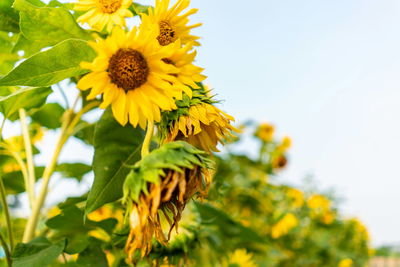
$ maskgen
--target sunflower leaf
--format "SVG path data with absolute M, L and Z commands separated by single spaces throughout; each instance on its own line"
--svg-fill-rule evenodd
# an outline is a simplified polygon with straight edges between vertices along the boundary
M 87 73 L 87 70 L 82 69 L 79 64 L 83 61 L 90 61 L 94 58 L 95 54 L 85 41 L 74 39 L 69 39 L 60 43 L 48 50 L 38 53 L 27 59 L 0 80 L 0 86 L 49 86 L 70 77 L 80 75 Z
M 76 22 L 72 15 L 65 9 L 61 7 L 38 7 L 31 4 L 25 0 L 15 0 L 13 7 L 20 11 L 20 29 L 26 39 L 33 41 L 39 41 L 44 47 L 54 45 L 64 40 L 72 38 L 88 40 L 91 39 L 90 34 L 81 28 Z
M 122 188 L 126 177 L 130 170 L 127 165 L 132 165 L 140 159 L 140 151 L 141 145 L 144 139 L 144 133 L 141 129 L 130 126 L 122 127 L 114 118 L 110 109 L 107 109 L 95 127 L 94 144 L 95 152 L 93 162 L 93 168 L 95 177 L 93 185 L 88 197 L 86 209 L 87 214 L 103 205 L 117 200 L 123 196 Z
M 60 127 L 61 127 L 61 120 L 65 110 L 60 104 L 56 103 L 47 103 L 42 107 L 31 115 L 32 120 L 36 122 L 37 122 L 41 125 L 49 129 L 56 129 Z
M 47 97 L 52 91 L 50 87 L 36 87 L 34 88 L 23 88 L 16 91 L 6 96 L 0 96 L 0 112 L 7 118 L 9 118 L 16 113 L 19 109 L 23 108 L 28 110 L 33 108 L 37 108 L 43 105 L 46 101 Z

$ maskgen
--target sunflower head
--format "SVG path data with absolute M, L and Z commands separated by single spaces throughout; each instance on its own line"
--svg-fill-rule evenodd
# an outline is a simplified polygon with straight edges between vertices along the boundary
M 225 260 L 222 266 L 225 267 L 237 266 L 238 267 L 256 267 L 257 265 L 253 260 L 253 255 L 252 253 L 248 253 L 245 249 L 236 249 L 233 253 L 228 254 L 228 260 Z
M 78 81 L 77 87 L 82 90 L 92 89 L 87 99 L 93 99 L 102 94 L 102 103 L 99 108 L 105 108 L 110 105 L 114 116 L 121 125 L 125 125 L 129 121 L 135 128 L 138 124 L 144 129 L 148 121 L 157 122 L 161 121 L 161 111 L 170 111 L 176 108 L 175 99 L 182 99 L 183 87 L 173 86 L 177 81 L 175 75 L 179 70 L 172 64 L 165 63 L 163 59 L 171 57 L 175 51 L 173 46 L 160 47 L 154 38 L 154 33 L 146 30 L 140 30 L 135 27 L 128 33 L 116 26 L 111 35 L 105 39 L 98 38 L 96 42 L 89 43 L 97 53 L 97 57 L 91 62 L 81 62 L 81 67 L 91 71 Z
M 259 125 L 254 135 L 258 138 L 263 142 L 268 143 L 266 142 L 271 142 L 273 139 L 275 131 L 275 127 L 272 125 L 268 123 L 262 123 L 264 124 Z
M 141 255 L 143 256 L 149 253 L 151 249 L 153 235 L 161 244 L 166 244 L 173 228 L 178 229 L 178 223 L 187 202 L 195 195 L 204 196 L 211 181 L 211 174 L 210 170 L 212 163 L 207 157 L 206 153 L 197 149 L 185 142 L 180 141 L 166 144 L 158 149 L 153 151 L 134 166 L 127 178 L 124 185 L 124 202 L 127 206 L 129 212 L 130 224 L 131 230 L 126 245 L 126 250 L 131 261 L 134 253 L 137 249 L 141 249 Z M 170 226 L 167 236 L 163 232 L 159 211 L 163 213 L 165 220 L 167 220 Z
M 165 114 L 160 125 L 160 132 L 165 143 L 171 142 L 175 140 L 183 140 L 207 152 L 218 151 L 217 147 L 218 143 L 222 143 L 235 137 L 234 132 L 240 131 L 231 125 L 234 118 L 212 105 L 217 102 L 207 95 L 210 94 L 200 85 L 202 89 L 193 91 L 193 98 L 184 97 L 182 101 L 177 101 L 178 109 L 172 112 Z
M 272 226 L 271 233 L 272 238 L 276 239 L 289 233 L 289 231 L 297 226 L 299 222 L 297 218 L 294 214 L 290 213 L 288 213 L 274 225 Z
M 161 46 L 166 46 L 173 43 L 179 39 L 184 44 L 191 42 L 196 46 L 200 45 L 197 41 L 199 37 L 190 34 L 191 29 L 201 26 L 201 23 L 192 25 L 188 25 L 189 21 L 188 17 L 193 14 L 197 13 L 198 9 L 190 9 L 185 14 L 180 14 L 189 7 L 190 0 L 179 0 L 171 7 L 169 7 L 171 1 L 167 0 L 157 0 L 154 9 L 149 8 L 148 14 L 141 14 L 142 20 L 144 22 L 151 28 L 157 28 L 157 34 L 156 38 Z
M 121 27 L 125 27 L 125 17 L 132 17 L 133 15 L 128 9 L 132 3 L 132 0 L 78 0 L 74 7 L 74 10 L 79 11 L 88 11 L 78 18 L 78 22 L 83 23 L 87 23 L 94 29 L 100 31 L 106 28 L 107 31 L 110 32 L 113 26 L 116 25 Z

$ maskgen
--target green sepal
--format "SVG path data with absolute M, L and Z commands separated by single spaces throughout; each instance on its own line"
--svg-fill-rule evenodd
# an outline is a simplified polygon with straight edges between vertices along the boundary
M 162 177 L 166 175 L 165 170 L 169 169 L 179 172 L 184 172 L 185 169 L 192 169 L 197 166 L 202 168 L 209 169 L 213 169 L 213 162 L 207 153 L 194 147 L 188 143 L 183 141 L 178 141 L 176 142 L 168 143 L 153 151 L 133 166 L 124 183 L 124 201 L 133 200 L 134 202 L 138 202 L 141 193 L 147 193 L 147 183 L 159 183 Z

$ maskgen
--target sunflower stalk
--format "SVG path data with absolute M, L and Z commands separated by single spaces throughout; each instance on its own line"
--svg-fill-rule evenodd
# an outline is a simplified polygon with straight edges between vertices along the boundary
M 63 147 L 68 140 L 73 134 L 76 126 L 79 122 L 83 114 L 84 114 L 93 108 L 98 106 L 98 102 L 91 102 L 91 103 L 82 108 L 75 116 L 73 109 L 67 110 L 64 119 L 63 124 L 61 128 L 61 132 L 51 159 L 49 163 L 46 167 L 43 174 L 43 179 L 40 191 L 38 196 L 35 202 L 32 210 L 32 214 L 27 223 L 23 237 L 23 242 L 26 243 L 30 241 L 35 235 L 35 232 L 39 219 L 40 212 L 45 202 L 47 196 L 49 183 L 56 166 L 58 159 Z
M 12 227 L 11 219 L 8 205 L 7 203 L 5 185 L 4 187 L 3 179 L 0 179 L 0 200 L 4 210 L 4 214 L 6 222 L 10 248 L 11 253 L 14 246 L 14 241 Z
M 24 109 L 20 109 L 19 112 L 21 127 L 24 143 L 26 155 L 27 171 L 27 182 L 25 185 L 29 198 L 30 205 L 31 209 L 35 199 L 35 193 L 34 188 L 36 179 L 35 174 L 35 169 L 33 160 L 32 145 L 28 127 L 28 125 L 26 117 L 26 112 Z

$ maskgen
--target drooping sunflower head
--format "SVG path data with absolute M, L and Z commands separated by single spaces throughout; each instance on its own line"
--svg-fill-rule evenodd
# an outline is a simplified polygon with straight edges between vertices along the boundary
M 74 7 L 74 10 L 79 11 L 88 11 L 78 18 L 78 22 L 83 23 L 88 23 L 92 28 L 96 30 L 101 31 L 105 28 L 109 33 L 111 31 L 113 26 L 116 25 L 121 27 L 125 27 L 125 17 L 132 17 L 133 15 L 128 9 L 132 3 L 132 0 L 78 0 Z
M 178 109 L 164 115 L 160 126 L 160 130 L 162 137 L 164 143 L 180 140 L 186 141 L 194 146 L 210 153 L 218 151 L 217 146 L 220 142 L 222 144 L 227 140 L 235 138 L 234 132 L 240 131 L 231 125 L 234 120 L 234 118 L 213 105 L 216 101 L 207 95 L 210 94 L 200 85 L 202 89 L 193 91 L 193 96 L 191 99 L 184 95 L 183 100 L 177 101 Z
M 121 125 L 125 125 L 129 121 L 135 128 L 138 124 L 144 129 L 148 121 L 160 122 L 161 118 L 161 111 L 170 111 L 176 108 L 175 99 L 181 99 L 183 88 L 172 86 L 176 81 L 174 74 L 178 73 L 178 69 L 174 65 L 165 63 L 162 59 L 171 57 L 174 51 L 172 46 L 160 47 L 154 39 L 152 31 L 139 30 L 135 27 L 128 33 L 117 26 L 106 40 L 100 38 L 95 42 L 89 43 L 97 53 L 97 57 L 91 62 L 82 62 L 81 67 L 92 71 L 78 81 L 77 87 L 82 90 L 92 89 L 87 99 L 93 99 L 99 95 L 103 96 L 100 108 L 105 108 L 110 105 L 114 116 Z
M 183 45 L 192 41 L 195 46 L 201 45 L 197 41 L 199 37 L 190 34 L 191 29 L 201 26 L 203 24 L 199 23 L 192 25 L 188 25 L 189 21 L 188 17 L 198 11 L 197 9 L 191 9 L 183 14 L 180 13 L 189 7 L 190 0 L 179 0 L 169 9 L 170 1 L 168 0 L 157 0 L 154 9 L 150 8 L 148 14 L 141 14 L 142 20 L 144 22 L 152 28 L 156 28 L 158 32 L 156 38 L 161 46 L 166 46 L 180 39 Z
M 204 196 L 211 181 L 211 174 L 210 170 L 212 163 L 207 157 L 206 153 L 197 149 L 185 142 L 180 141 L 166 144 L 158 149 L 153 151 L 134 166 L 127 178 L 124 185 L 124 202 L 129 213 L 131 230 L 126 245 L 126 250 L 131 260 L 135 250 L 140 249 L 142 257 L 151 251 L 152 240 L 153 235 L 161 244 L 166 244 L 173 228 L 178 229 L 178 224 L 186 204 L 194 195 Z M 161 220 L 159 211 L 163 214 L 165 219 L 169 222 L 170 228 L 166 236 L 162 228 Z

